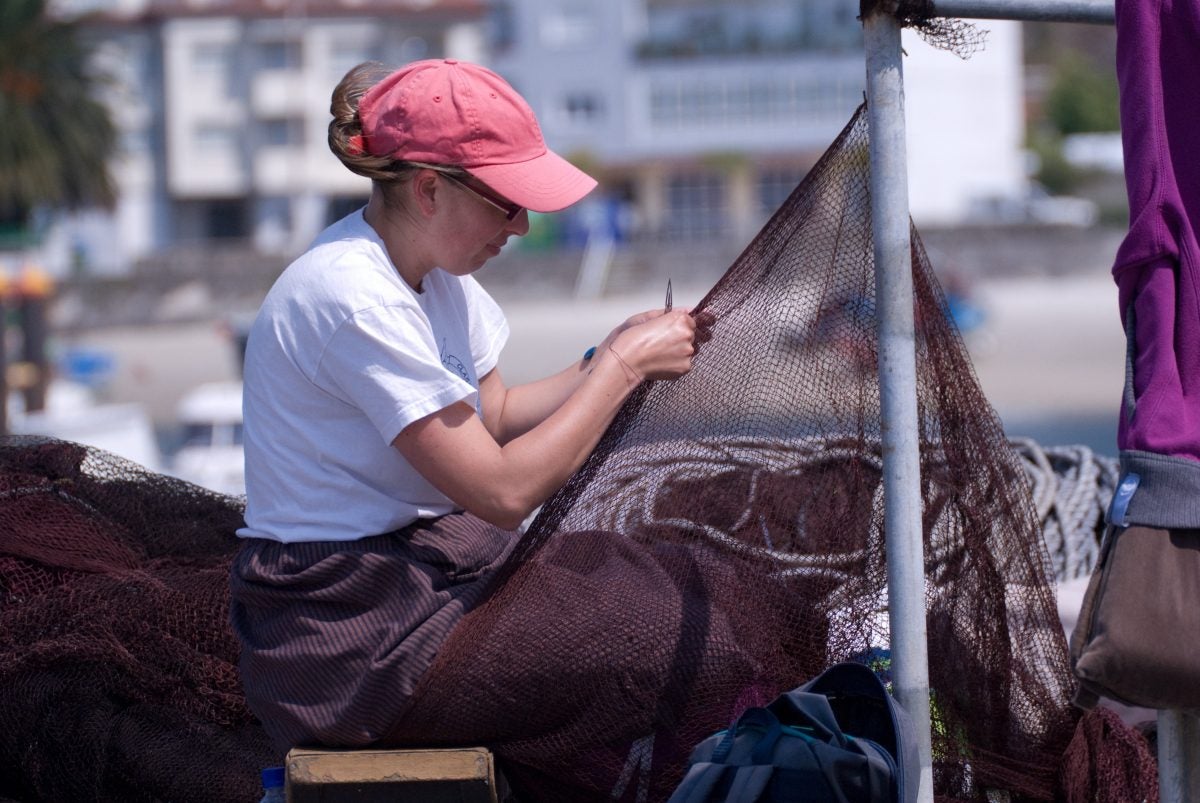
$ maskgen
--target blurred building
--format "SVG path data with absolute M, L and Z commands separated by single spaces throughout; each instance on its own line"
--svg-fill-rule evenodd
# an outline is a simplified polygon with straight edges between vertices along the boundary
M 323 226 L 364 201 L 368 182 L 344 170 L 325 146 L 329 92 L 348 68 L 370 58 L 397 65 L 416 58 L 450 56 L 487 63 L 511 81 L 535 106 L 550 145 L 602 178 L 602 190 L 555 224 L 548 240 L 581 240 L 601 230 L 613 239 L 664 244 L 718 240 L 743 242 L 757 230 L 805 174 L 863 100 L 866 72 L 856 0 L 177 0 L 56 0 L 59 13 L 97 12 L 88 29 L 100 45 L 98 65 L 115 77 L 109 95 L 124 141 L 115 169 L 122 195 L 116 213 L 76 215 L 51 241 L 49 264 L 73 264 L 92 272 L 119 272 L 141 257 L 194 244 L 241 243 L 264 253 L 289 254 L 305 246 Z M 968 61 L 931 48 L 905 31 L 911 210 L 918 224 L 951 224 L 966 219 L 982 198 L 1019 197 L 1025 192 L 1019 23 L 994 22 L 986 49 Z
M 97 46 L 97 68 L 112 77 L 107 96 L 123 138 L 114 170 L 122 194 L 116 212 L 77 215 L 56 231 L 51 264 L 71 263 L 93 273 L 119 272 L 148 254 L 223 243 L 281 255 L 301 250 L 323 226 L 364 202 L 370 183 L 346 170 L 327 149 L 330 91 L 350 67 L 368 59 L 398 64 L 417 58 L 451 56 L 469 60 L 485 60 L 485 0 L 56 0 L 55 9 L 61 14 L 89 13 L 87 32 Z
M 607 194 L 632 211 L 627 218 L 639 237 L 675 241 L 729 237 L 744 241 L 763 224 L 835 137 L 864 98 L 865 72 L 862 26 L 854 0 L 630 0 L 505 0 L 497 3 L 490 50 L 493 66 L 530 99 L 553 146 L 600 171 Z M 1026 184 L 1023 143 L 1020 25 L 1012 22 L 988 23 L 987 48 L 967 61 L 928 46 L 909 30 L 904 33 L 911 204 L 917 223 L 940 225 L 965 221 L 978 198 L 1023 195 Z

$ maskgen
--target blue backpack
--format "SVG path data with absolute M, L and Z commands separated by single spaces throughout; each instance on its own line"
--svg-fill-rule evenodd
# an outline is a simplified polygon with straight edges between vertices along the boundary
M 781 695 L 765 708 L 749 708 L 731 728 L 708 737 L 693 750 L 687 774 L 667 803 L 745 803 L 770 802 L 913 803 L 917 798 L 920 771 L 915 728 L 906 712 L 896 703 L 874 672 L 862 663 L 840 663 L 800 687 Z

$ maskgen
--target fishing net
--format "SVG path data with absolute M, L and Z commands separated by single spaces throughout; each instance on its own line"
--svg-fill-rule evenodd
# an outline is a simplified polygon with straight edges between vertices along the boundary
M 258 771 L 274 761 L 266 737 L 246 706 L 237 674 L 238 646 L 228 625 L 228 571 L 242 514 L 240 502 L 158 474 L 101 451 L 62 441 L 10 436 L 0 446 L 0 710 L 0 798 L 47 801 L 248 801 L 257 799 Z
M 861 109 L 824 156 L 697 308 L 716 320 L 690 374 L 675 382 L 647 384 L 628 402 L 587 463 L 542 510 L 522 541 L 499 590 L 455 630 L 428 676 L 404 737 L 484 735 L 514 766 L 514 779 L 537 788 L 549 778 L 573 778 L 569 798 L 659 799 L 669 791 L 692 745 L 748 704 L 765 702 L 838 660 L 862 660 L 885 666 L 889 652 L 879 383 L 866 121 Z M 913 236 L 918 408 L 936 792 L 944 799 L 980 799 L 989 789 L 1041 800 L 1052 796 L 1060 758 L 1077 722 L 1068 702 L 1072 682 L 1052 585 L 1052 570 L 1021 464 L 977 382 L 915 230 Z M 583 600 L 596 612 L 591 623 L 547 616 L 557 599 Z M 549 646 L 554 657 L 529 679 L 529 656 Z M 551 715 L 543 714 L 554 678 L 566 678 Z M 627 648 L 638 656 L 636 673 L 623 664 Z M 513 727 L 513 709 L 530 721 Z
M 938 16 L 933 0 L 860 0 L 860 19 L 867 19 L 871 14 L 882 13 L 891 15 L 901 27 L 912 29 L 927 43 L 936 48 L 950 52 L 965 60 L 985 48 L 988 32 L 961 18 Z
M 663 800 L 679 780 L 691 746 L 751 705 L 762 704 L 839 660 L 863 660 L 887 679 L 890 663 L 883 511 L 880 403 L 865 117 L 860 110 L 823 158 L 698 307 L 716 320 L 690 374 L 675 382 L 646 384 L 629 400 L 585 466 L 543 508 L 506 564 L 490 596 L 454 629 L 388 743 L 424 745 L 485 744 L 495 749 L 522 801 Z M 236 672 L 237 647 L 228 623 L 228 573 L 242 511 L 239 500 L 212 494 L 83 447 L 56 441 L 11 439 L 0 444 L 0 753 L 0 797 L 28 800 L 253 800 L 259 767 L 279 762 L 246 706 Z M 1000 789 L 1012 800 L 1053 800 L 1059 771 L 1079 715 L 1068 707 L 1072 683 L 1051 583 L 1052 570 L 1022 465 L 978 386 L 916 232 L 913 237 L 918 402 L 935 790 L 939 800 L 983 800 Z M 1116 723 L 1105 722 L 1072 755 L 1074 778 L 1101 764 Z M 1104 764 L 1135 788 L 1142 765 L 1119 757 Z

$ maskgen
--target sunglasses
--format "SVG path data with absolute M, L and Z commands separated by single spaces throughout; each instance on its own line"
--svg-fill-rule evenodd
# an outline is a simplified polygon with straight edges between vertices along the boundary
M 524 207 L 514 204 L 483 188 L 476 186 L 457 176 L 446 173 L 440 173 L 443 177 L 453 182 L 502 212 L 507 221 L 512 221 L 523 211 Z

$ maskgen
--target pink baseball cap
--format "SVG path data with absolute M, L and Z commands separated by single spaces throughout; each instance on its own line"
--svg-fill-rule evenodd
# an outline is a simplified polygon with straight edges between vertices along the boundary
M 522 97 L 499 75 L 481 66 L 450 58 L 412 62 L 369 89 L 360 102 L 359 113 L 363 128 L 363 148 L 371 154 L 401 160 L 460 166 L 515 204 L 537 212 L 556 212 L 578 201 L 597 185 L 595 180 L 547 148 L 534 113 Z

